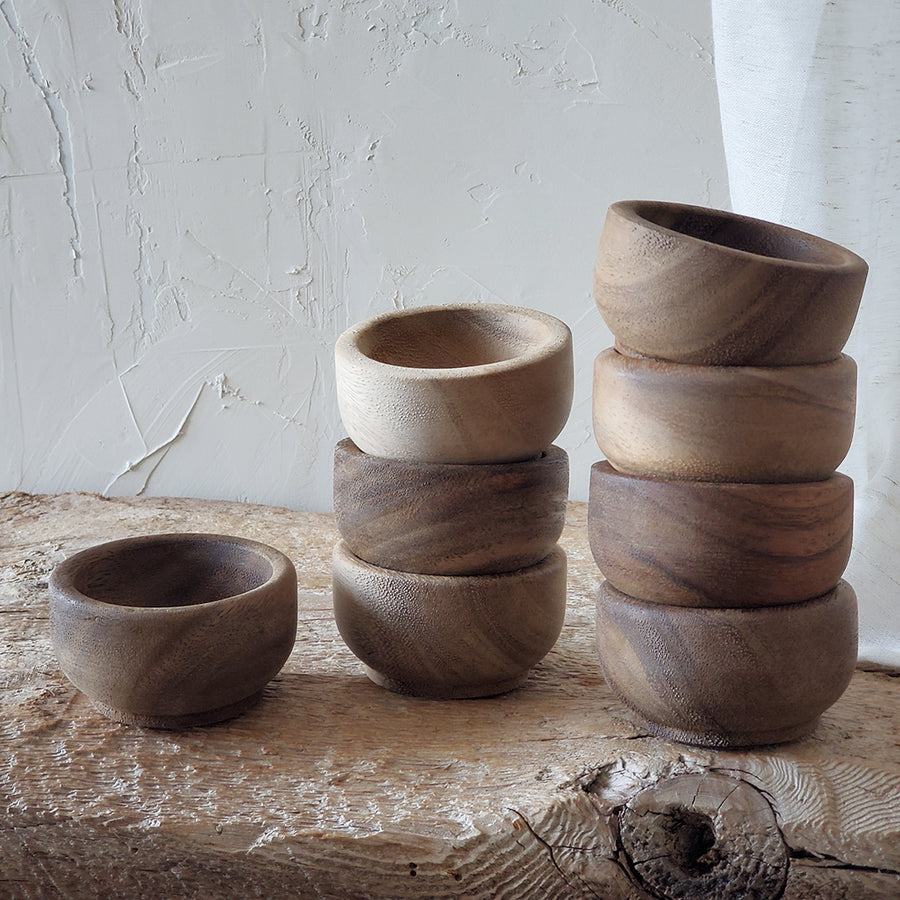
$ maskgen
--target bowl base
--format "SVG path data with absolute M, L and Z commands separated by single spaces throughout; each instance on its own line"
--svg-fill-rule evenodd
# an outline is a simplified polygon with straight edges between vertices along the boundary
M 528 677 L 530 669 L 512 678 L 500 681 L 469 685 L 412 684 L 395 679 L 378 672 L 368 666 L 364 666 L 367 677 L 376 684 L 395 693 L 437 700 L 473 699 L 490 697 L 509 692 L 523 685 Z
M 657 736 L 665 740 L 696 746 L 709 748 L 737 750 L 780 744 L 797 740 L 807 735 L 817 727 L 820 717 L 798 724 L 764 731 L 746 732 L 718 732 L 711 729 L 706 731 L 697 731 L 675 728 L 651 721 L 632 710 L 632 715 L 638 724 Z
M 236 717 L 254 706 L 262 697 L 263 689 L 241 700 L 216 709 L 181 715 L 152 715 L 136 714 L 114 708 L 96 700 L 91 700 L 92 705 L 106 717 L 122 724 L 154 729 L 175 730 L 189 727 L 215 724 Z

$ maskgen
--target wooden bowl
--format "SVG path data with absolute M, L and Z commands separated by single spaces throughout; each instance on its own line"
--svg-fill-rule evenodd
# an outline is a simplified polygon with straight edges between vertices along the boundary
M 814 729 L 821 714 L 840 697 L 853 675 L 857 653 L 857 602 L 852 588 L 843 580 L 829 593 L 804 603 L 752 608 L 695 608 L 648 603 L 623 594 L 606 581 L 601 585 L 597 600 L 597 643 L 601 665 L 608 684 L 652 732 L 664 738 L 704 746 L 736 748 L 778 743 L 799 738 Z
M 817 365 L 768 368 L 696 366 L 627 357 L 610 348 L 595 359 L 593 393 L 594 434 L 601 450 L 615 468 L 628 474 L 675 479 L 760 483 L 815 481 L 829 479 L 844 458 L 852 440 L 855 419 L 856 365 L 849 356 Z
M 435 699 L 454 699 L 493 696 L 523 685 L 531 667 L 541 660 L 553 646 L 562 628 L 566 603 L 566 555 L 558 546 L 539 564 L 510 573 L 472 576 L 451 576 L 412 574 L 376 567 L 354 556 L 342 540 L 336 545 L 333 558 L 333 596 L 336 625 L 348 647 L 365 665 L 370 680 L 393 691 Z
M 592 554 L 603 575 L 620 591 L 650 602 L 691 606 L 760 606 L 803 601 L 825 594 L 836 586 L 847 564 L 851 548 L 853 517 L 853 481 L 840 473 L 824 481 L 789 484 L 745 484 L 677 481 L 633 476 L 618 472 L 605 460 L 592 466 L 588 526 Z
M 623 353 L 694 364 L 779 366 L 825 362 L 839 356 L 853 326 L 867 274 L 866 261 L 845 248 L 824 239 L 780 225 L 732 213 L 681 204 L 644 201 L 622 201 L 609 207 L 594 270 L 594 295 L 601 314 L 615 336 L 617 348 Z
M 552 316 L 530 309 L 498 305 L 467 304 L 416 308 L 389 313 L 350 328 L 339 337 L 335 349 L 338 405 L 348 435 L 362 451 L 381 457 L 447 463 L 489 463 L 532 459 L 552 444 L 568 418 L 573 392 L 572 336 L 567 326 Z
M 115 541 L 80 552 L 58 565 L 50 577 L 50 636 L 63 672 L 107 716 L 121 722 L 156 728 L 174 728 L 218 722 L 243 712 L 259 699 L 266 684 L 278 673 L 290 653 L 295 640 L 297 616 L 296 572 L 290 560 L 277 550 L 252 540 L 213 534 L 162 534 Z
M 352 554 L 377 566 L 414 573 L 457 575 L 500 573 L 535 565 L 547 556 L 560 537 L 564 523 L 568 490 L 568 456 L 554 445 L 535 459 L 512 463 L 471 465 L 432 463 L 386 459 L 364 453 L 346 438 L 334 450 L 334 508 L 338 529 Z

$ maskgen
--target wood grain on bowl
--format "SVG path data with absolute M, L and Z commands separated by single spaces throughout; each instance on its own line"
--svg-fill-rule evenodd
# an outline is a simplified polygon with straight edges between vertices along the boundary
M 337 398 L 342 420 L 351 439 L 363 452 L 382 457 L 444 463 L 494 463 L 532 459 L 549 447 L 565 425 L 571 406 L 574 382 L 571 331 L 557 318 L 532 309 L 492 304 L 461 304 L 414 308 L 388 313 L 349 328 L 335 344 Z
M 622 353 L 694 364 L 780 366 L 823 362 L 838 358 L 853 326 L 867 274 L 866 262 L 848 249 L 824 239 L 785 226 L 728 212 L 681 204 L 650 201 L 621 201 L 609 207 L 594 268 L 594 298 Z
M 213 723 L 234 716 L 252 705 L 289 656 L 297 633 L 297 574 L 290 560 L 279 551 L 258 542 L 230 536 L 202 534 L 165 534 L 136 537 L 99 545 L 72 556 L 55 569 L 49 581 L 51 638 L 62 672 L 109 717 L 130 724 L 166 728 Z
M 627 357 L 610 348 L 597 356 L 594 367 L 593 400 L 594 435 L 602 452 L 616 469 L 633 475 L 708 481 L 782 483 L 828 479 L 847 454 L 853 436 L 856 394 L 856 364 L 846 354 L 831 362 L 814 365 L 774 367 L 698 366 Z
M 850 584 L 842 580 L 833 591 L 803 603 L 751 608 L 700 608 L 650 603 L 624 594 L 604 580 L 597 594 L 596 638 L 600 662 L 608 684 L 652 732 L 667 739 L 705 746 L 741 747 L 780 743 L 798 738 L 814 730 L 821 714 L 839 698 L 852 678 L 857 656 L 857 601 Z
M 534 566 L 503 574 L 459 576 L 413 574 L 374 566 L 353 555 L 342 540 L 335 547 L 333 557 L 333 599 L 336 624 L 345 643 L 364 664 L 371 680 L 397 692 L 438 699 L 453 699 L 492 696 L 523 685 L 530 669 L 550 651 L 562 629 L 566 604 L 566 554 L 558 547 Z
M 374 565 L 417 573 L 452 575 L 508 572 L 538 563 L 551 552 L 563 529 L 568 489 L 568 454 L 554 445 L 536 459 L 513 463 L 471 465 L 432 463 L 387 459 L 364 453 L 349 438 L 338 443 L 334 457 L 334 510 L 339 530 L 352 553 Z
M 616 471 L 606 460 L 592 466 L 588 528 L 593 556 L 603 575 L 620 591 L 652 602 L 693 606 L 758 606 L 804 601 L 834 589 L 847 565 L 851 548 L 853 519 L 853 481 L 841 473 L 823 481 L 788 484 L 745 484 L 681 481 L 633 476 Z

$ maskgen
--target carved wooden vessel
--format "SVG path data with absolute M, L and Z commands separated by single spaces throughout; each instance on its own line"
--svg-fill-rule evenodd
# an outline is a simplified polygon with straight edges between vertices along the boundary
M 265 685 L 279 672 L 294 644 L 297 620 L 297 578 L 292 562 L 279 551 L 255 541 L 220 535 L 198 534 L 164 534 L 113 541 L 83 551 L 58 564 L 50 578 L 50 636 L 62 671 L 104 714 L 120 722 L 159 728 L 174 728 L 218 722 L 243 712 L 258 700 Z
M 338 402 L 343 423 L 353 442 L 366 453 L 387 458 L 449 463 L 492 463 L 532 459 L 548 448 L 566 423 L 573 393 L 572 338 L 567 326 L 554 317 L 532 309 L 499 305 L 465 304 L 414 308 L 388 313 L 349 328 L 337 341 L 335 351 Z
M 666 738 L 704 746 L 742 747 L 777 743 L 797 739 L 814 729 L 822 713 L 838 699 L 850 681 L 856 661 L 857 609 L 855 592 L 844 580 L 830 593 L 803 603 L 751 608 L 699 608 L 649 603 L 623 594 L 605 580 L 597 594 L 597 642 L 602 667 L 608 684 L 652 732 Z
M 609 207 L 594 271 L 594 297 L 621 353 L 694 364 L 776 366 L 825 362 L 839 357 L 853 324 L 868 271 L 865 261 L 847 249 L 822 238 L 780 225 L 732 213 L 681 204 L 649 201 L 621 201 Z
M 790 482 L 827 480 L 850 449 L 855 419 L 856 365 L 847 355 L 823 364 L 767 368 L 696 366 L 627 357 L 612 349 L 600 353 L 594 362 L 593 417 L 595 436 L 600 449 L 617 470 L 641 476 L 710 481 L 755 482 Z
M 351 553 L 374 565 L 416 573 L 451 575 L 470 575 L 506 572 L 536 564 L 550 553 L 562 532 L 568 488 L 568 455 L 555 445 L 533 460 L 511 463 L 464 465 L 386 459 L 364 453 L 347 438 L 334 449 L 334 509 L 339 529 Z
M 566 554 L 557 547 L 539 564 L 509 573 L 492 575 L 452 576 L 415 574 L 376 567 L 354 556 L 343 541 L 335 546 L 333 558 L 333 600 L 336 625 L 348 647 L 366 666 L 367 675 L 375 682 L 396 692 L 438 699 L 451 699 L 492 696 L 522 685 L 531 669 L 554 646 L 563 625 L 566 603 Z
M 566 559 L 557 546 L 568 485 L 567 454 L 551 445 L 568 418 L 573 388 L 572 338 L 568 326 L 552 316 L 521 307 L 467 304 L 416 308 L 389 313 L 350 328 L 337 340 L 335 354 L 339 408 L 351 440 L 339 443 L 335 455 L 335 508 L 342 538 L 333 556 L 333 604 L 340 633 L 374 682 L 393 691 L 436 699 L 487 697 L 508 691 L 524 683 L 531 667 L 551 649 L 561 630 L 566 604 Z
M 609 208 L 595 264 L 594 293 L 597 306 L 615 336 L 615 348 L 599 353 L 594 366 L 593 422 L 595 437 L 607 460 L 593 466 L 589 526 L 592 555 L 606 578 L 597 598 L 597 644 L 607 681 L 652 730 L 668 738 L 701 745 L 737 747 L 792 740 L 808 732 L 847 686 L 856 654 L 856 598 L 848 584 L 839 580 L 849 557 L 852 537 L 852 481 L 834 472 L 850 448 L 855 421 L 856 365 L 841 353 L 853 324 L 867 274 L 867 263 L 847 249 L 810 234 L 732 213 L 672 203 L 627 200 Z
M 693 606 L 759 606 L 804 601 L 834 589 L 844 571 L 851 551 L 853 515 L 853 481 L 840 473 L 824 481 L 789 484 L 741 484 L 681 481 L 633 476 L 618 472 L 605 460 L 592 467 L 588 529 L 593 556 L 603 575 L 620 591 L 651 602 Z

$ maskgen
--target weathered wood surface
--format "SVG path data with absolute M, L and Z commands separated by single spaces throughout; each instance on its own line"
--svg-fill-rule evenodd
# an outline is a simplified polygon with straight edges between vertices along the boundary
M 594 596 L 599 579 L 588 548 L 585 504 L 571 504 L 562 543 L 569 555 L 569 608 L 561 639 L 523 688 L 499 699 L 436 702 L 400 696 L 373 686 L 337 635 L 330 607 L 330 555 L 337 536 L 331 517 L 232 503 L 171 499 L 104 500 L 90 495 L 31 496 L 11 493 L 0 498 L 0 682 L 2 689 L 0 784 L 0 897 L 425 897 L 646 898 L 640 879 L 673 897 L 897 898 L 900 894 L 900 679 L 887 673 L 857 672 L 849 689 L 810 736 L 794 744 L 751 753 L 703 750 L 667 743 L 640 732 L 603 682 L 594 654 Z M 161 531 L 221 532 L 262 540 L 289 554 L 301 578 L 299 637 L 291 657 L 258 706 L 231 723 L 179 732 L 156 732 L 115 724 L 100 716 L 59 672 L 48 639 L 46 580 L 53 565 L 75 551 L 112 538 Z M 723 859 L 760 832 L 759 860 Z M 653 798 L 685 797 L 683 809 L 655 808 Z M 768 828 L 760 797 L 773 808 L 778 833 Z M 679 776 L 709 774 L 688 791 Z M 659 839 L 643 826 L 659 820 Z

